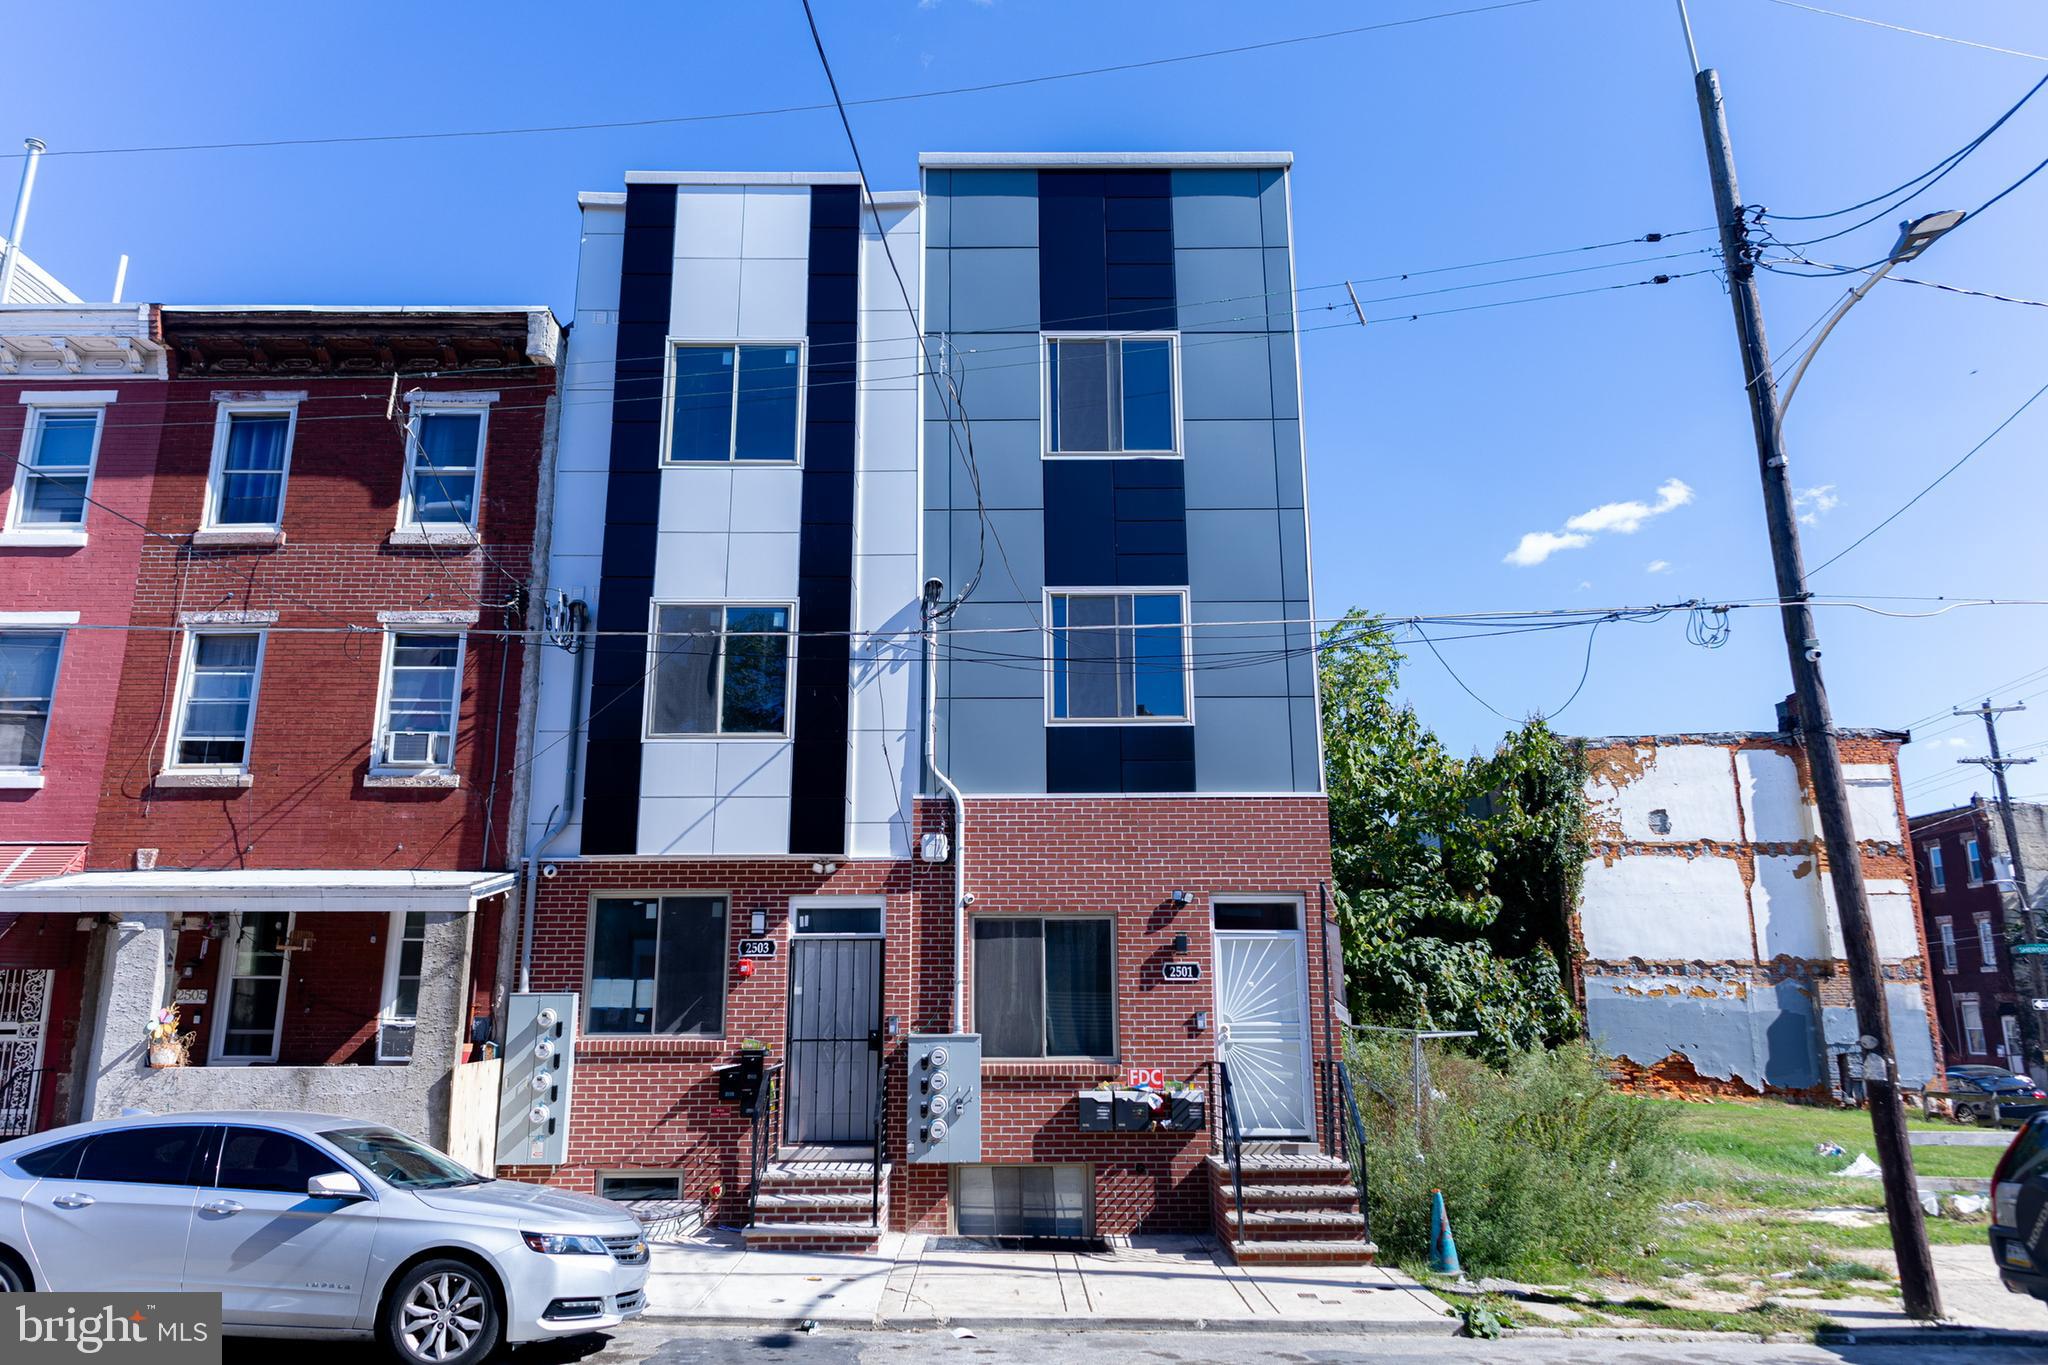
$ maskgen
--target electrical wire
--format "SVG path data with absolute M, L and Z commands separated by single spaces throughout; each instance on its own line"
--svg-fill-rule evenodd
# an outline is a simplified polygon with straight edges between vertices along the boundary
M 2039 61 L 2048 62 L 2048 56 L 1903 26 L 1844 12 L 1824 8 L 1797 0 L 1768 0 L 1769 3 L 1878 28 L 1977 49 Z

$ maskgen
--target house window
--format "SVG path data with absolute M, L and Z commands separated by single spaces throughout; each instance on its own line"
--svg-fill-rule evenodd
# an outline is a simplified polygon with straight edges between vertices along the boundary
M 474 530 L 477 522 L 478 498 L 487 431 L 488 407 L 475 401 L 459 407 L 430 407 L 416 404 L 408 428 L 408 453 L 400 516 L 400 527 L 417 530 Z
M 1112 927 L 1108 919 L 1071 917 L 1045 918 L 1002 916 L 974 920 L 974 1022 L 983 1039 L 984 1056 L 994 1058 L 1109 1058 L 1115 1056 Z
M 718 736 L 782 736 L 788 732 L 792 607 L 781 605 L 736 606 L 656 604 L 654 611 L 648 729 L 649 737 Z
M 665 896 L 597 900 L 591 930 L 587 1031 L 596 1034 L 642 1034 L 717 1037 L 723 1034 L 727 921 L 727 900 L 718 896 Z
M 1978 841 L 1974 836 L 1965 841 L 1965 846 L 1969 884 L 1973 886 L 1980 885 L 1984 880 L 1984 866 Z
M 598 1175 L 597 1190 L 599 1197 L 620 1202 L 630 1202 L 650 1200 L 680 1200 L 682 1196 L 682 1176 L 675 1172 L 623 1172 Z
M 1090 1233 L 1092 1183 L 1087 1165 L 985 1164 L 956 1166 L 954 1200 L 956 1230 L 959 1235 L 1082 1238 Z
M 1188 714 L 1186 595 L 1181 591 L 1151 593 L 1051 593 L 1048 598 L 1051 638 L 1049 717 L 1055 721 L 1186 721 Z
M 292 917 L 289 912 L 262 912 L 232 916 L 225 966 L 226 973 L 225 1008 L 217 1013 L 217 1059 L 230 1063 L 273 1062 L 278 1058 L 288 959 L 287 947 Z
M 37 771 L 41 766 L 64 635 L 60 632 L 0 632 L 0 770 Z
M 1929 872 L 1930 887 L 1933 892 L 1944 892 L 1946 887 L 1942 850 L 1940 844 L 1929 844 L 1924 846 Z
M 464 638 L 461 634 L 420 634 L 392 632 L 387 635 L 386 660 L 377 762 L 383 767 L 402 770 L 448 769 L 452 762 Z
M 758 344 L 674 344 L 670 351 L 668 445 L 666 457 L 669 463 L 792 462 L 798 460 L 804 392 L 805 343 L 799 341 Z
M 1982 965 L 1985 970 L 1994 969 L 1997 965 L 1996 931 L 1989 915 L 1978 915 L 1975 920 Z
M 1168 333 L 1122 336 L 1059 336 L 1046 338 L 1046 454 L 1056 456 L 1144 455 L 1173 456 L 1178 455 L 1178 338 Z
M 425 911 L 397 911 L 392 913 L 387 954 L 385 997 L 386 1003 L 378 1041 L 379 1062 L 410 1060 L 413 1030 L 417 1022 L 427 924 Z
M 1986 1037 L 1978 998 L 1970 996 L 1958 996 L 1956 1001 L 1964 1034 L 1964 1052 L 1973 1055 L 1984 1055 L 1986 1051 Z
M 204 524 L 208 529 L 277 529 L 280 525 L 296 415 L 296 405 L 222 403 L 218 410 Z
M 2002 1051 L 2008 1059 L 2008 1063 L 2017 1071 L 2023 1070 L 2024 1050 L 2017 1018 L 2010 1014 L 2004 1014 L 1999 1017 L 2003 1039 Z
M 31 405 L 28 412 L 8 521 L 8 529 L 42 530 L 83 529 L 102 422 L 102 408 L 60 408 Z
M 1938 918 L 1936 922 L 1937 933 L 1943 957 L 1944 970 L 1953 973 L 1957 968 L 1957 941 L 1952 922 L 1946 918 Z
M 193 632 L 187 636 L 183 677 L 170 750 L 171 767 L 241 771 L 247 768 L 264 637 L 260 632 Z

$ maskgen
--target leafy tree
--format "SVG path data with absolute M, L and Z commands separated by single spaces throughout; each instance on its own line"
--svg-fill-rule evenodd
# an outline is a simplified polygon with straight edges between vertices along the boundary
M 1403 1026 L 1477 1030 L 1480 1051 L 1494 1059 L 1577 1035 L 1579 1026 L 1561 965 L 1570 955 L 1568 920 L 1586 856 L 1582 758 L 1538 718 L 1509 733 L 1493 756 L 1459 760 L 1395 695 L 1402 658 L 1391 633 L 1377 618 L 1356 610 L 1324 634 L 1321 658 L 1326 766 L 1330 793 L 1334 894 L 1344 935 L 1348 991 L 1353 1009 L 1364 1016 Z

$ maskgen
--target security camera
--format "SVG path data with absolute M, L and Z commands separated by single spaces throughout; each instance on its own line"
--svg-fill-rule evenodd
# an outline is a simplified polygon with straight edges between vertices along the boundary
M 558 875 L 559 869 L 557 865 L 553 863 L 543 864 L 541 871 L 541 875 L 547 879 L 553 879 Z
M 1822 651 L 1817 647 L 1810 646 L 1804 652 L 1804 657 L 1807 662 L 1811 663 L 1815 663 L 1819 662 L 1822 656 Z

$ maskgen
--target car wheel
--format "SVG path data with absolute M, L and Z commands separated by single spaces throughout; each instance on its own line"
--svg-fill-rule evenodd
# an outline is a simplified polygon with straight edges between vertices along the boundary
M 0 1249 L 0 1293 L 21 1293 L 29 1291 L 29 1279 L 24 1269 L 12 1253 L 4 1249 Z
M 1959 1117 L 1964 1121 L 1975 1125 L 1982 1126 L 1988 1122 L 1988 1114 L 1984 1109 L 1974 1106 L 1965 1106 L 1959 1112 Z
M 380 1333 L 389 1352 L 408 1365 L 474 1365 L 495 1351 L 501 1334 L 499 1310 L 491 1286 L 473 1264 L 457 1259 L 432 1259 L 415 1266 L 400 1276 L 387 1296 L 380 1317 Z

